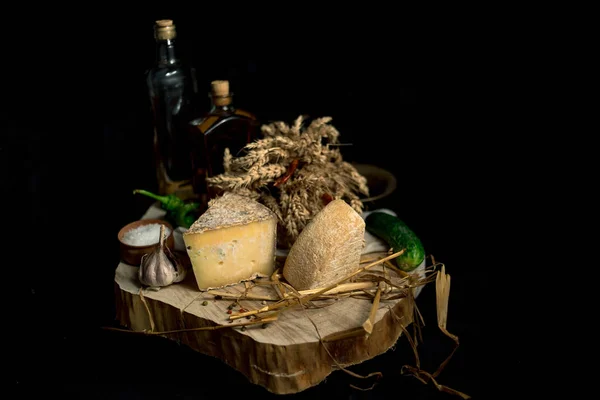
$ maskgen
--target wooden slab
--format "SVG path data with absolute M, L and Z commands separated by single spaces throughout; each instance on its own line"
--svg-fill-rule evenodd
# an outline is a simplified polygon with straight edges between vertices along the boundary
M 296 393 L 322 382 L 329 374 L 340 366 L 344 367 L 365 361 L 385 352 L 396 343 L 403 331 L 413 320 L 413 303 L 410 297 L 393 300 L 382 300 L 375 315 L 373 331 L 370 335 L 365 335 L 361 325 L 368 319 L 373 303 L 367 298 L 345 298 L 314 301 L 315 308 L 291 307 L 280 313 L 277 321 L 266 325 L 258 324 L 244 328 L 236 325 L 250 320 L 242 317 L 231 322 L 227 311 L 232 299 L 215 299 L 215 294 L 198 290 L 191 270 L 184 281 L 155 291 L 146 288 L 142 289 L 137 279 L 138 268 L 121 262 L 115 272 L 116 305 L 118 322 L 131 330 L 160 332 L 212 326 L 227 326 L 227 329 L 167 333 L 162 336 L 186 345 L 197 351 L 220 359 L 246 376 L 250 382 L 259 385 L 276 394 Z M 273 286 L 257 286 L 251 288 L 253 296 L 262 296 L 266 299 L 275 299 L 277 295 Z M 241 306 L 248 310 L 259 309 L 271 300 L 240 300 Z M 247 289 L 244 283 L 218 290 L 233 295 L 240 295 Z M 424 263 L 418 270 L 423 273 Z

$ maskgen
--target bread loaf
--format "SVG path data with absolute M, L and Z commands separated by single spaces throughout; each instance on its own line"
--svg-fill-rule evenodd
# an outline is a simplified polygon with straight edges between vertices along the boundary
M 365 223 L 361 216 L 343 200 L 337 199 L 332 201 L 317 214 L 313 218 L 302 231 L 292 246 L 284 263 L 283 276 L 296 290 L 303 290 L 326 286 L 346 276 L 359 268 L 361 254 L 364 244 Z

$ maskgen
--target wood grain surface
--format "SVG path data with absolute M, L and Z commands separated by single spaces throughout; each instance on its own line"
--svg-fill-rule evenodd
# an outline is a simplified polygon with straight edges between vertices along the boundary
M 413 322 L 413 304 L 411 296 L 388 300 L 382 298 L 372 316 L 373 329 L 371 334 L 366 334 L 362 326 L 371 316 L 373 301 L 368 296 L 325 299 L 311 302 L 311 307 L 290 306 L 278 314 L 278 319 L 271 323 L 250 325 L 243 328 L 240 324 L 251 322 L 251 318 L 230 319 L 227 308 L 235 302 L 235 298 L 250 293 L 256 300 L 239 300 L 231 312 L 238 312 L 241 306 L 248 311 L 258 309 L 279 299 L 273 285 L 260 285 L 260 279 L 255 280 L 256 285 L 242 283 L 211 291 L 199 291 L 191 273 L 182 282 L 156 290 L 141 287 L 137 278 L 138 268 L 121 262 L 115 272 L 115 286 L 117 318 L 120 324 L 134 331 L 154 332 L 188 346 L 201 353 L 216 357 L 245 375 L 249 381 L 277 394 L 296 393 L 320 383 L 334 370 L 365 361 L 385 352 L 396 343 L 405 328 Z M 218 327 L 208 330 L 189 330 L 203 327 Z M 175 332 L 160 334 L 167 331 Z

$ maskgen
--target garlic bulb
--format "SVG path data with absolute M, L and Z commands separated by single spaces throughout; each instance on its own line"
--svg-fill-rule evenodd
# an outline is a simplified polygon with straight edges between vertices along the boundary
M 170 250 L 166 244 L 164 230 L 165 232 L 165 226 L 161 224 L 160 231 L 159 245 L 153 251 L 142 256 L 138 276 L 139 280 L 143 285 L 153 287 L 164 287 L 183 280 L 185 276 L 185 270 L 176 256 Z

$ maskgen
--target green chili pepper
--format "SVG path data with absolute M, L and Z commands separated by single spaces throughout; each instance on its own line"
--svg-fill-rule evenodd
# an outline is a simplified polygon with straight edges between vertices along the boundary
M 163 196 L 155 194 L 145 190 L 137 189 L 132 192 L 135 194 L 141 194 L 159 201 L 163 209 L 167 211 L 168 216 L 172 219 L 177 226 L 188 228 L 197 220 L 197 213 L 200 209 L 200 203 L 196 202 L 186 202 L 174 194 L 165 195 Z

